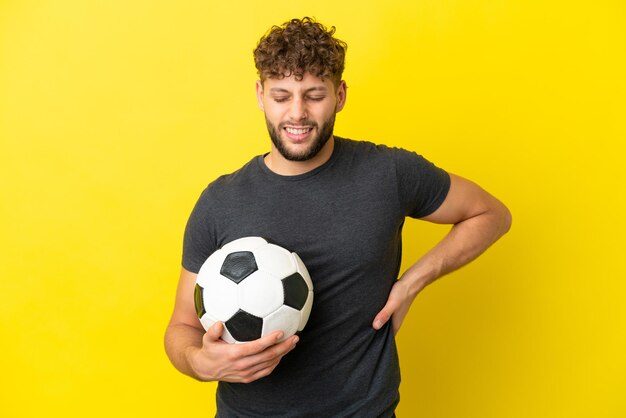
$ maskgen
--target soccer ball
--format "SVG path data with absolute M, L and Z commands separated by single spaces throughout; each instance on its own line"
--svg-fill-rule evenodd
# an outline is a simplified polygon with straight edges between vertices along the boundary
M 305 266 L 297 254 L 273 244 L 260 237 L 244 237 L 226 244 L 209 256 L 200 269 L 196 281 L 194 295 L 195 309 L 205 331 L 217 321 L 224 323 L 223 340 L 229 343 L 252 341 L 277 330 L 284 331 L 283 340 L 303 329 L 309 317 L 313 301 L 313 284 Z

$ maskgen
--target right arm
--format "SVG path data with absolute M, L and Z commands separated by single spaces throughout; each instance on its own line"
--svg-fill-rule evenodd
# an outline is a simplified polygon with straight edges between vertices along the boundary
M 196 315 L 193 297 L 197 274 L 191 272 L 183 268 L 179 279 L 174 310 L 165 334 L 165 350 L 172 364 L 181 372 L 198 380 L 205 381 L 222 381 L 248 383 L 270 374 L 278 364 L 283 356 L 293 349 L 298 340 L 297 335 L 280 342 L 283 333 L 278 331 L 251 342 L 238 344 L 229 344 L 220 339 L 224 324 L 217 322 L 206 333 Z

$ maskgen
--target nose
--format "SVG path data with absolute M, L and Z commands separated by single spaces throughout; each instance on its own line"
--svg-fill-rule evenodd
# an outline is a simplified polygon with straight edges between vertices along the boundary
M 289 116 L 290 120 L 297 121 L 304 120 L 307 116 L 307 112 L 304 100 L 300 98 L 295 98 L 292 102 L 289 111 Z

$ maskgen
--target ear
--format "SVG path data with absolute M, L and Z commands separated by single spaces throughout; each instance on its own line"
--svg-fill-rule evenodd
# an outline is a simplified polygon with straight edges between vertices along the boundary
M 337 89 L 337 99 L 336 112 L 340 112 L 343 108 L 345 106 L 347 95 L 347 85 L 345 81 L 341 80 Z
M 263 112 L 264 110 L 263 99 L 264 93 L 263 88 L 263 84 L 261 80 L 257 80 L 256 83 L 256 94 L 259 107 Z

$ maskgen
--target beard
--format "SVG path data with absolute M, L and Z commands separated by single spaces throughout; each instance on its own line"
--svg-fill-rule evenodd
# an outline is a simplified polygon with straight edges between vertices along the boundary
M 281 123 L 276 127 L 266 118 L 266 122 L 269 134 L 273 144 L 280 154 L 286 159 L 290 161 L 299 161 L 297 162 L 307 161 L 315 157 L 323 148 L 331 137 L 333 133 L 335 118 L 335 113 L 321 125 L 321 129 L 314 121 L 305 120 L 297 125 L 315 128 L 318 132 L 317 136 L 312 139 L 309 147 L 299 153 L 290 151 L 280 135 L 284 131 L 284 127 L 288 123 Z

